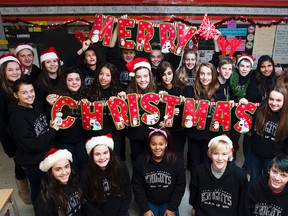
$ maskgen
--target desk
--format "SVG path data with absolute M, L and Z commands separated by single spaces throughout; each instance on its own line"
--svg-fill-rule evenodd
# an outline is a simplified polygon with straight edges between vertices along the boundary
M 0 189 L 0 216 L 19 216 L 19 212 L 13 194 L 13 189 Z

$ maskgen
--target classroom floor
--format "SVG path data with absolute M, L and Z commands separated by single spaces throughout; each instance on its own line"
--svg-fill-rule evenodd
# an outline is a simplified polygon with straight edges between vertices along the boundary
M 14 195 L 16 202 L 20 215 L 21 216 L 33 216 L 34 214 L 33 210 L 32 205 L 25 205 L 19 196 L 17 190 L 17 188 L 14 176 L 14 167 L 12 159 L 8 158 L 8 156 L 3 152 L 2 145 L 0 145 L 0 189 L 11 188 L 15 189 L 14 194 Z M 186 172 L 186 176 L 187 182 L 185 193 L 180 206 L 179 209 L 180 215 L 185 216 L 191 215 L 191 207 L 188 202 L 189 196 L 189 190 L 188 186 L 190 181 L 190 176 L 189 172 Z M 137 205 L 133 199 L 131 203 L 130 210 L 130 216 L 138 216 L 138 210 Z M 240 144 L 240 148 L 238 152 L 237 153 L 237 158 L 236 162 L 239 166 L 242 165 L 243 161 L 242 145 Z M 127 157 L 127 164 L 131 172 L 131 161 L 130 161 L 128 156 Z M 127 149 L 127 156 L 130 152 L 130 150 L 128 147 Z

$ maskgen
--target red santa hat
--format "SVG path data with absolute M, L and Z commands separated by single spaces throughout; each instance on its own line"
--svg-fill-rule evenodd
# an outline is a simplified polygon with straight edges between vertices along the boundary
M 108 135 L 105 135 L 93 137 L 86 142 L 86 150 L 88 155 L 89 155 L 91 151 L 95 146 L 100 145 L 104 145 L 111 149 L 112 151 L 114 148 L 114 142 L 112 138 L 112 135 L 110 134 L 106 134 Z
M 51 148 L 45 156 L 44 160 L 40 163 L 39 168 L 41 170 L 44 172 L 46 172 L 57 162 L 61 160 L 65 160 L 66 159 L 70 161 L 71 162 L 73 162 L 72 155 L 67 149 L 61 149 Z
M 49 59 L 55 59 L 55 58 L 59 60 L 60 61 L 60 65 L 63 65 L 63 63 L 60 58 L 57 52 L 54 47 L 50 47 L 46 49 L 41 53 L 40 57 L 40 61 L 41 63 Z
M 133 59 L 133 60 L 126 64 L 126 66 L 130 73 L 129 72 L 129 76 L 133 77 L 135 76 L 135 72 L 134 72 L 137 68 L 142 67 L 144 67 L 150 70 L 148 71 L 151 71 L 151 66 L 149 62 L 146 58 L 141 58 L 140 57 Z
M 238 58 L 237 65 L 239 64 L 241 60 L 246 59 L 249 61 L 250 61 L 250 62 L 253 67 L 255 58 L 251 55 L 249 55 L 242 53 L 240 57 Z
M 28 71 L 22 63 L 20 59 L 14 54 L 10 53 L 3 55 L 0 59 L 0 66 L 4 63 L 9 61 L 13 61 L 18 63 L 20 65 L 21 69 L 25 75 Z
M 15 48 L 15 52 L 17 56 L 18 52 L 24 49 L 28 49 L 32 51 L 34 54 L 33 46 L 32 48 L 31 44 L 27 44 L 29 43 L 25 44 L 20 44 Z

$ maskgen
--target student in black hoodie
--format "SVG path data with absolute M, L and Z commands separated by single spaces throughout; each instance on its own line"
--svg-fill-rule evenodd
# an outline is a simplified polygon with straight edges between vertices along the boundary
M 192 216 L 220 215 L 222 216 L 241 215 L 240 210 L 240 205 L 242 203 L 245 193 L 245 189 L 248 185 L 246 173 L 238 167 L 233 160 L 233 148 L 232 141 L 225 135 L 221 135 L 211 139 L 208 145 L 208 156 L 210 160 L 196 167 L 194 176 L 190 183 L 190 193 L 189 202 L 192 206 Z
M 55 144 L 57 148 L 63 149 L 67 149 L 71 152 L 73 156 L 74 164 L 75 171 L 80 172 L 88 160 L 85 148 L 86 139 L 90 138 L 90 131 L 84 129 L 82 125 L 81 106 L 79 105 L 76 109 L 72 109 L 67 106 L 64 106 L 61 111 L 63 115 L 61 119 L 66 119 L 68 115 L 74 118 L 74 123 L 68 128 L 59 130 L 55 137 Z M 56 90 L 57 94 L 50 94 L 47 98 L 48 103 L 52 106 L 59 96 L 67 96 L 72 98 L 80 103 L 88 103 L 88 100 L 86 98 L 86 92 L 84 86 L 82 85 L 84 80 L 81 72 L 76 66 L 65 69 L 61 75 L 59 89 Z
M 21 61 L 13 54 L 9 53 L 0 57 L 0 63 L 0 141 L 3 147 L 4 152 L 8 155 L 8 157 L 13 159 L 15 166 L 14 173 L 15 171 L 15 177 L 18 189 L 18 193 L 25 204 L 31 204 L 31 196 L 28 181 L 22 167 L 16 162 L 15 158 L 17 145 L 11 136 L 8 132 L 7 127 L 9 120 L 8 109 L 8 105 L 11 98 L 13 98 L 13 93 L 12 86 L 13 82 L 22 77 L 23 77 L 23 72 L 24 66 L 21 67 Z
M 84 198 L 80 186 L 77 175 L 72 168 L 72 154 L 66 149 L 59 149 L 51 148 L 39 166 L 41 171 L 45 172 L 41 185 L 41 192 L 38 197 L 35 203 L 35 216 L 58 216 L 62 215 L 77 216 L 82 216 L 82 205 Z
M 44 113 L 50 121 L 51 107 L 48 103 L 47 104 L 46 97 L 50 94 L 56 93 L 56 90 L 58 86 L 60 80 L 61 70 L 61 66 L 63 63 L 60 59 L 60 58 L 57 52 L 54 47 L 49 47 L 42 52 L 40 56 L 41 67 L 42 71 L 38 77 L 38 80 L 33 84 L 35 88 L 36 95 L 38 100 L 42 106 L 44 110 Z
M 39 170 L 39 164 L 49 150 L 54 144 L 54 135 L 59 128 L 56 123 L 52 121 L 48 124 L 46 117 L 41 109 L 41 105 L 35 100 L 35 94 L 33 86 L 30 81 L 20 78 L 13 83 L 13 92 L 16 102 L 17 103 L 11 103 L 9 107 L 10 118 L 8 126 L 8 130 L 9 132 L 15 140 L 17 146 L 16 155 L 16 161 L 22 166 L 27 177 L 30 183 L 31 193 L 31 197 L 33 204 L 40 190 L 40 185 L 43 173 Z
M 284 216 L 288 215 L 288 207 L 287 203 L 288 197 L 288 155 L 281 154 L 275 157 L 271 162 L 270 167 L 268 173 L 269 174 L 265 173 L 255 181 L 250 184 L 245 198 L 245 206 L 242 208 L 246 211 L 242 215 L 249 216 L 264 216 L 271 215 Z
M 94 48 L 94 46 L 88 38 L 87 40 L 86 40 L 82 42 L 82 46 L 78 51 L 71 55 L 67 62 L 67 64 L 69 67 L 73 66 L 77 66 L 80 70 L 82 73 L 83 78 L 84 76 L 84 81 L 82 85 L 84 85 L 86 89 L 90 88 L 93 83 L 99 64 L 99 60 L 97 57 L 96 52 Z
M 190 171 L 192 177 L 196 166 L 204 162 L 207 158 L 208 143 L 212 138 L 224 133 L 221 127 L 218 131 L 213 132 L 209 129 L 211 124 L 214 113 L 216 109 L 216 106 L 209 105 L 207 113 L 207 118 L 206 123 L 204 129 L 200 130 L 195 126 L 185 128 L 185 132 L 188 138 L 188 160 L 187 165 Z M 216 68 L 210 62 L 201 63 L 197 71 L 196 78 L 194 86 L 187 86 L 184 90 L 184 96 L 190 98 L 197 100 L 209 100 L 210 102 L 225 101 L 226 99 L 224 95 L 219 91 L 220 84 L 217 77 L 217 73 Z
M 155 88 L 154 79 L 153 75 L 151 71 L 151 66 L 147 59 L 143 58 L 136 58 L 127 64 L 127 68 L 128 68 L 132 77 L 131 81 L 127 89 L 126 93 L 129 94 L 133 93 L 139 95 L 145 94 L 151 92 L 155 92 Z M 145 150 L 147 141 L 147 136 L 149 132 L 148 126 L 140 121 L 140 126 L 133 127 L 129 126 L 127 130 L 127 136 L 130 142 L 131 155 L 133 165 L 139 155 Z M 141 117 L 144 111 L 139 105 L 139 114 Z M 122 93 L 117 96 L 121 96 L 122 98 L 126 98 L 126 94 Z
M 87 166 L 81 174 L 81 184 L 84 195 L 87 201 L 84 205 L 85 213 L 86 216 L 127 216 L 128 214 L 129 207 L 132 197 L 132 193 L 130 181 L 130 176 L 126 164 L 118 159 L 117 155 L 113 152 L 114 144 L 111 134 L 94 137 L 87 141 L 86 145 L 86 149 L 89 156 L 89 161 Z
M 119 81 L 117 68 L 113 64 L 109 63 L 105 63 L 100 66 L 99 72 L 97 72 L 93 83 L 90 89 L 89 89 L 87 97 L 89 101 L 93 102 L 96 101 L 103 101 L 103 124 L 101 130 L 91 130 L 90 137 L 92 137 L 106 134 L 111 133 L 114 141 L 114 151 L 118 154 L 119 158 L 121 154 L 122 136 L 122 131 L 117 130 L 110 111 L 107 104 L 108 101 L 112 101 L 117 97 L 118 93 L 122 91 Z
M 183 161 L 178 159 L 176 152 L 174 151 L 173 138 L 169 132 L 169 131 L 163 128 L 150 128 L 151 130 L 148 137 L 148 142 L 149 148 L 138 158 L 134 167 L 132 179 L 132 186 L 135 198 L 136 201 L 140 208 L 140 215 L 151 216 L 179 216 L 178 208 L 185 191 L 186 181 L 184 166 Z
M 183 95 L 184 84 L 180 80 L 177 76 L 173 67 L 170 62 L 164 61 L 159 64 L 158 70 L 158 75 L 156 81 L 157 85 L 156 93 L 167 94 L 177 96 Z M 182 116 L 181 114 L 183 110 L 183 106 L 180 105 L 175 108 L 174 113 L 174 118 L 172 127 L 167 127 L 167 128 L 173 136 L 175 147 L 180 158 L 184 158 L 184 148 L 186 141 L 186 136 L 184 132 L 184 129 L 181 124 L 182 120 Z M 166 103 L 158 103 L 158 107 L 160 111 L 160 119 L 161 121 L 159 125 L 162 127 L 165 127 L 165 117 Z
M 251 172 L 251 180 L 253 180 L 263 173 L 267 173 L 269 165 L 273 158 L 277 155 L 283 153 L 288 155 L 288 119 L 287 115 L 288 109 L 288 93 L 286 87 L 281 87 L 275 86 L 268 94 L 268 98 L 263 102 L 257 110 L 255 116 L 253 120 L 251 142 L 251 150 L 249 154 L 249 165 Z

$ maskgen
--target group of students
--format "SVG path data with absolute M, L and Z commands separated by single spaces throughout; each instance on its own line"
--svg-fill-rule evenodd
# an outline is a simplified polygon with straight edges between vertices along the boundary
M 125 130 L 117 130 L 107 106 L 103 108 L 103 126 L 101 130 L 83 130 L 81 109 L 70 109 L 64 105 L 62 112 L 64 120 L 68 115 L 75 118 L 74 124 L 66 129 L 59 129 L 57 122 L 51 120 L 51 108 L 59 96 L 68 96 L 82 103 L 97 101 L 113 101 L 116 97 L 125 98 L 129 93 L 143 94 L 152 92 L 210 101 L 233 101 L 242 104 L 250 102 L 261 103 L 254 116 L 251 131 L 244 136 L 245 170 L 250 172 L 251 180 L 255 180 L 263 173 L 271 177 L 273 173 L 285 180 L 281 191 L 286 191 L 287 167 L 285 156 L 275 159 L 276 155 L 288 154 L 288 118 L 286 114 L 288 110 L 287 73 L 277 79 L 273 60 L 267 54 L 259 58 L 256 70 L 251 71 L 254 61 L 253 56 L 241 55 L 235 63 L 228 57 L 220 58 L 217 42 L 219 34 L 214 37 L 215 51 L 212 61 L 198 64 L 198 53 L 190 48 L 184 51 L 181 66 L 175 71 L 180 61 L 179 57 L 170 54 L 169 61 L 164 60 L 160 44 L 153 44 L 149 59 L 136 57 L 136 51 L 121 49 L 119 59 L 117 47 L 108 48 L 106 62 L 99 65 L 94 47 L 89 40 L 84 41 L 81 48 L 68 60 L 69 67 L 62 69 L 62 62 L 56 50 L 52 47 L 46 49 L 40 54 L 41 69 L 33 65 L 34 53 L 32 46 L 28 44 L 21 44 L 15 48 L 16 55 L 9 53 L 0 58 L 0 80 L 1 142 L 5 151 L 15 162 L 15 175 L 20 195 L 25 203 L 33 203 L 36 214 L 43 209 L 41 202 L 59 214 L 76 215 L 85 210 L 87 215 L 127 215 L 131 198 L 130 180 L 126 165 L 120 160 L 125 160 L 125 138 L 129 138 L 131 149 L 131 157 L 133 166 L 132 185 L 135 198 L 143 215 L 179 215 L 178 208 L 185 190 L 186 181 L 184 167 L 184 145 L 188 139 L 187 167 L 190 171 L 191 178 L 189 203 L 193 206 L 193 215 L 211 215 L 214 210 L 222 209 L 224 215 L 238 214 L 240 205 L 246 195 L 247 179 L 245 173 L 231 161 L 236 155 L 240 134 L 232 130 L 223 138 L 224 131 L 212 132 L 208 130 L 216 107 L 209 105 L 205 130 L 199 130 L 195 127 L 187 128 L 182 127 L 183 104 L 175 108 L 173 126 L 163 130 L 164 125 L 165 103 L 159 103 L 160 119 L 158 123 L 161 128 L 152 128 L 141 122 L 139 127 L 129 127 Z M 288 211 L 282 204 L 274 203 L 282 212 Z M 81 174 L 80 184 L 76 183 L 75 172 Z M 272 180 L 271 186 L 278 188 L 280 181 Z M 232 111 L 232 123 L 238 121 Z M 28 180 L 31 190 L 31 200 L 29 199 Z M 235 182 L 232 187 L 224 187 L 230 182 Z M 145 112 L 139 106 L 140 115 Z M 213 151 L 214 142 L 218 143 Z M 249 203 L 250 209 L 255 207 Z

